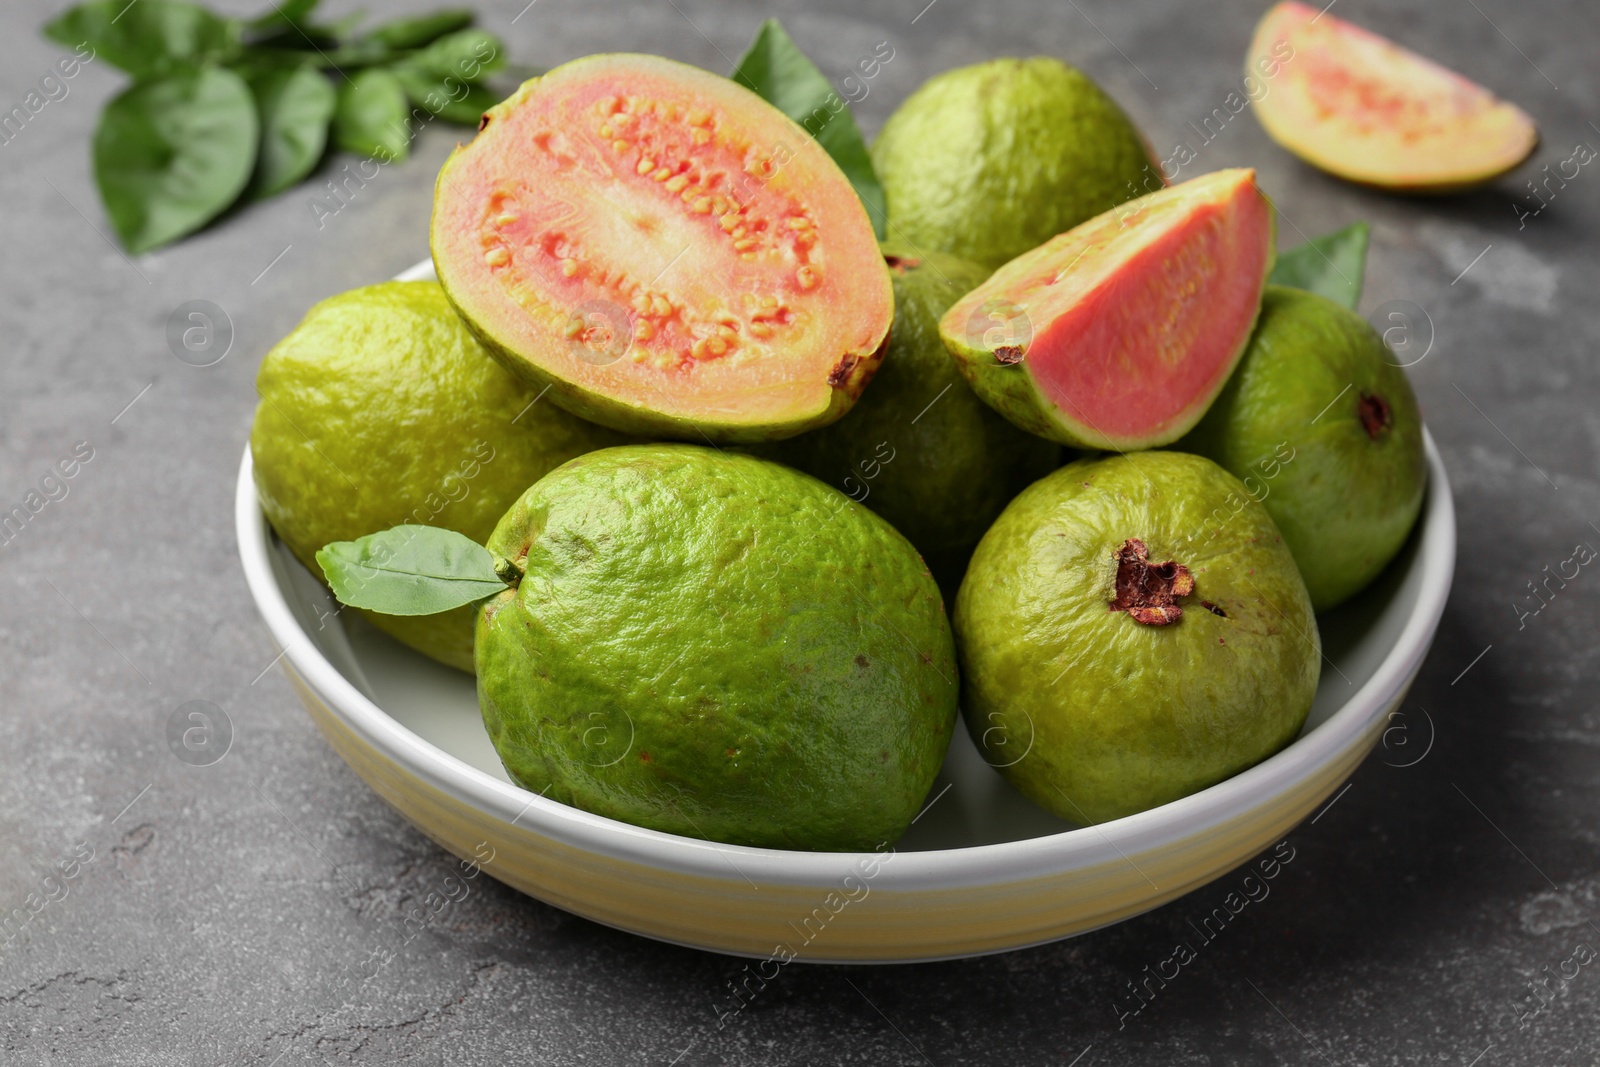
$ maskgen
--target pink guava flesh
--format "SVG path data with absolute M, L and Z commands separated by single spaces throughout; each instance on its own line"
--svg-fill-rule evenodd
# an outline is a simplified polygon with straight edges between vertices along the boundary
M 982 397 L 1022 427 L 1077 447 L 1124 450 L 1170 444 L 1201 417 L 1229 375 L 1248 341 L 1274 254 L 1273 208 L 1255 186 L 1253 170 L 1228 170 L 1197 178 L 1111 210 L 1011 262 L 953 308 L 940 325 L 945 341 Z M 1001 307 L 1001 319 L 1026 321 L 1026 331 L 984 329 L 986 307 Z M 1015 344 L 1016 332 L 1032 335 Z
M 1272 7 L 1258 24 L 1246 61 L 1246 75 L 1271 85 L 1252 110 L 1271 137 L 1306 162 L 1347 180 L 1407 192 L 1444 192 L 1482 185 L 1520 165 L 1539 145 L 1538 127 L 1527 113 L 1458 73 L 1328 12 L 1326 7 L 1287 0 Z
M 1051 321 L 1027 354 L 1044 395 L 1107 435 L 1143 437 L 1172 425 L 1201 400 L 1208 399 L 1230 371 L 1254 319 L 1270 250 L 1259 235 L 1270 232 L 1269 207 L 1253 192 L 1237 205 L 1244 224 L 1224 218 L 1230 207 L 1204 203 L 1167 230 L 1078 305 Z M 1209 273 L 1215 284 L 1196 284 Z

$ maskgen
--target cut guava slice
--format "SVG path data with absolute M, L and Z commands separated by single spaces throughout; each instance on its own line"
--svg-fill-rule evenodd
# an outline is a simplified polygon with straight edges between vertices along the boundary
M 1533 152 L 1539 140 L 1536 125 L 1528 114 L 1459 74 L 1371 32 L 1305 4 L 1289 0 L 1272 7 L 1259 23 L 1245 62 L 1247 75 L 1269 79 L 1269 91 L 1254 105 L 1259 121 L 1275 141 L 1308 163 L 1347 180 L 1402 191 L 1439 193 L 1483 184 L 1518 166 Z
M 549 399 L 593 421 L 631 432 L 702 441 L 753 441 L 785 437 L 833 421 L 850 408 L 880 361 L 893 313 L 893 296 L 866 213 L 844 174 L 811 136 L 771 105 L 731 80 L 661 57 L 614 53 L 575 60 L 529 82 L 485 114 L 477 137 L 449 157 L 436 186 L 430 245 L 440 282 L 468 325 L 513 372 L 549 391 Z
M 951 307 L 940 322 L 941 338 L 980 398 L 1020 428 L 1073 447 L 1121 451 L 1156 447 L 1176 440 L 1198 421 L 1224 384 L 1247 343 L 1274 258 L 1274 210 L 1256 186 L 1252 169 L 1229 169 L 1202 176 L 1117 207 L 1016 258 Z

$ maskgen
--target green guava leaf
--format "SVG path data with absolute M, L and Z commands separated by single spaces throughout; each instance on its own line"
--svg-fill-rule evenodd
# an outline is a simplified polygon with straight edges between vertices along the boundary
M 378 25 L 364 36 L 394 50 L 403 50 L 423 47 L 446 35 L 470 27 L 474 20 L 473 11 L 456 9 L 437 11 L 429 14 L 398 19 Z
M 255 171 L 251 183 L 251 192 L 258 198 L 271 196 L 301 181 L 317 164 L 326 148 L 328 129 L 335 109 L 337 93 L 327 78 L 312 66 L 304 64 L 296 67 L 271 69 L 252 79 L 250 85 L 258 110 L 261 132 Z
M 72 48 L 85 42 L 93 48 L 96 57 L 131 74 L 136 79 L 151 78 L 214 61 L 225 61 L 239 53 L 241 24 L 237 20 L 225 19 L 198 5 L 170 0 L 140 0 L 132 5 L 126 0 L 97 0 L 70 8 L 44 27 L 46 37 Z
M 284 0 L 280 3 L 274 3 L 270 10 L 257 17 L 246 22 L 244 28 L 248 33 L 260 37 L 303 31 L 309 27 L 309 18 L 318 5 L 318 0 Z
M 387 160 L 403 160 L 409 152 L 410 136 L 407 126 L 409 107 L 404 87 L 392 72 L 382 69 L 368 69 L 351 75 L 340 87 L 334 117 L 333 128 L 337 144 L 344 149 Z
M 443 78 L 407 63 L 400 63 L 388 69 L 399 79 L 412 103 L 449 122 L 476 127 L 485 111 L 500 101 L 499 95 L 481 86 L 458 79 Z
M 365 17 L 365 12 L 359 9 L 335 21 L 319 28 L 319 32 L 341 41 L 350 36 Z
M 429 615 L 470 604 L 503 591 L 508 586 L 496 573 L 494 556 L 485 548 L 459 532 L 408 523 L 352 541 L 330 543 L 317 552 L 316 559 L 337 599 L 347 605 L 392 615 Z
M 1268 283 L 1304 289 L 1325 297 L 1352 309 L 1356 307 L 1362 291 L 1370 228 L 1366 222 L 1359 222 L 1340 230 L 1315 238 L 1279 256 Z
M 505 45 L 496 35 L 478 29 L 464 29 L 440 37 L 424 48 L 408 57 L 407 64 L 443 79 L 449 77 L 474 82 L 502 68 L 505 63 Z
M 822 72 L 808 59 L 776 19 L 767 19 L 730 77 L 768 101 L 812 135 L 840 167 L 862 201 L 880 240 L 885 236 L 886 200 L 865 143 L 845 100 L 838 95 Z
M 135 254 L 160 246 L 202 227 L 236 200 L 250 178 L 257 152 L 258 122 L 251 91 L 240 75 L 221 67 L 209 67 L 136 82 L 104 107 L 93 143 L 94 170 L 102 201 L 124 245 Z
M 380 42 L 369 38 L 359 38 L 334 48 L 313 53 L 308 57 L 322 67 L 340 76 L 346 76 L 357 69 L 390 63 L 396 60 L 398 56 L 396 52 Z

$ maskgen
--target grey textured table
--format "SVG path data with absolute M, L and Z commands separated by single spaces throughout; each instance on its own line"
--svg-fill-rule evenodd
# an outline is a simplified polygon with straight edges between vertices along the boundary
M 1455 592 L 1399 733 L 1362 768 L 1334 805 L 1290 835 L 1296 857 L 1277 881 L 1135 1016 L 1127 992 L 1226 894 L 1235 875 L 1132 922 L 1052 946 L 965 962 L 859 969 L 795 966 L 719 1033 L 715 1008 L 740 963 L 604 929 L 490 883 L 413 941 L 347 1006 L 333 984 L 346 964 L 384 946 L 451 861 L 378 800 L 329 750 L 272 662 L 276 651 L 248 601 L 235 554 L 230 504 L 260 356 L 317 298 L 388 277 L 424 256 L 432 180 L 457 131 L 426 129 L 411 163 L 388 167 L 321 226 L 309 203 L 324 177 L 171 248 L 129 260 L 110 244 L 86 164 L 96 114 L 121 77 L 93 63 L 0 150 L 0 511 L 18 502 L 83 441 L 93 456 L 0 554 L 0 909 L 53 898 L 0 948 L 0 1063 L 13 1064 L 601 1063 L 1150 1064 L 1591 1064 L 1600 1056 L 1600 966 L 1569 962 L 1600 942 L 1600 713 L 1595 706 L 1597 601 L 1585 570 L 1539 614 L 1518 618 L 1531 582 L 1600 536 L 1600 369 L 1599 171 L 1587 166 L 1539 215 L 1517 220 L 1529 174 L 1600 141 L 1599 18 L 1588 4 L 1344 2 L 1337 10 L 1476 76 L 1538 117 L 1546 142 L 1528 168 L 1480 193 L 1409 201 L 1349 187 L 1296 163 L 1241 114 L 1205 144 L 1193 129 L 1230 90 L 1259 6 L 1033 0 L 735 3 L 665 0 L 630 5 L 512 0 L 486 13 L 520 61 L 544 66 L 594 51 L 648 49 L 726 71 L 765 14 L 778 14 L 826 72 L 840 77 L 884 39 L 896 50 L 857 111 L 868 133 L 930 73 L 993 55 L 1051 53 L 1084 67 L 1120 99 L 1165 155 L 1180 138 L 1199 148 L 1198 169 L 1253 164 L 1288 219 L 1284 243 L 1364 218 L 1375 225 L 1365 310 L 1410 299 L 1432 318 L 1433 349 L 1410 370 L 1458 495 L 1461 545 Z M 18 104 L 59 53 L 36 33 L 56 4 L 25 0 L 0 13 L 0 106 Z M 165 340 L 169 313 L 194 298 L 224 307 L 236 332 L 227 358 L 202 369 L 178 361 Z M 176 760 L 165 737 L 172 709 L 192 699 L 225 708 L 236 735 L 223 761 L 200 768 Z M 71 881 L 44 880 L 76 857 Z

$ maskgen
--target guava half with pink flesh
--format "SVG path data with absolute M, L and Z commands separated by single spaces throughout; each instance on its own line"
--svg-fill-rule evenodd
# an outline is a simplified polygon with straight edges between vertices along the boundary
M 1073 447 L 1120 451 L 1158 447 L 1178 439 L 1201 418 L 1228 378 L 1248 342 L 1275 253 L 1274 210 L 1256 186 L 1253 169 L 1229 169 L 1202 176 L 1119 206 L 1016 258 L 951 307 L 939 323 L 942 340 L 979 397 L 1020 428 Z
M 528 82 L 485 114 L 477 138 L 454 153 L 439 172 L 430 242 L 439 282 L 463 319 L 496 358 L 526 382 L 549 390 L 549 400 L 593 421 L 630 432 L 698 441 L 758 441 L 786 437 L 834 421 L 852 406 L 881 360 L 893 313 L 893 295 L 865 209 L 845 175 L 813 137 L 766 101 L 729 79 L 658 56 L 615 54 L 576 59 Z
M 1442 192 L 1483 184 L 1523 163 L 1539 143 L 1536 125 L 1525 112 L 1455 72 L 1371 32 L 1308 5 L 1291 1 L 1276 4 L 1259 22 L 1245 62 L 1248 76 L 1268 78 L 1269 91 L 1254 106 L 1258 119 L 1272 138 L 1308 163 L 1347 180 L 1401 191 Z

